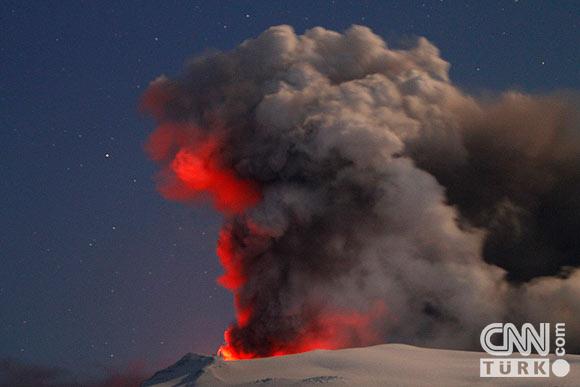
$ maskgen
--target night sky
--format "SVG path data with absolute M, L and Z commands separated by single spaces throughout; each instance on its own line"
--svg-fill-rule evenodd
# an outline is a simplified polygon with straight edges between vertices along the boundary
M 187 58 L 210 49 L 228 49 L 276 24 L 291 24 L 298 33 L 315 26 L 341 31 L 353 24 L 364 24 L 393 44 L 423 35 L 441 49 L 442 55 L 450 63 L 453 82 L 471 93 L 482 94 L 513 88 L 533 93 L 580 88 L 580 51 L 578 28 L 580 5 L 577 1 L 444 1 L 422 2 L 294 1 L 289 4 L 270 1 L 178 2 L 0 1 L 0 146 L 1 207 L 0 211 L 0 358 L 13 362 L 68 369 L 80 379 L 103 377 L 115 371 L 137 370 L 147 373 L 172 363 L 186 352 L 213 353 L 222 342 L 223 331 L 233 317 L 231 295 L 214 282 L 221 272 L 214 249 L 221 219 L 209 206 L 188 207 L 165 200 L 157 193 L 154 180 L 155 168 L 143 151 L 143 145 L 155 122 L 138 112 L 139 98 L 150 81 L 163 74 L 175 75 Z

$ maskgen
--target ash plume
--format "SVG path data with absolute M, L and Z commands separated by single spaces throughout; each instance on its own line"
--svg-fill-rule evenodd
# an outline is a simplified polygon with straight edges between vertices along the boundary
M 161 77 L 152 82 L 141 103 L 160 123 L 146 147 L 152 158 L 160 164 L 159 187 L 167 198 L 186 201 L 207 197 L 226 216 L 217 251 L 226 272 L 219 282 L 234 293 L 237 319 L 226 332 L 221 354 L 228 358 L 247 358 L 394 341 L 451 348 L 477 349 L 481 327 L 496 321 L 567 322 L 567 350 L 580 351 L 580 328 L 576 320 L 580 310 L 580 238 L 580 133 L 576 95 L 538 96 L 509 91 L 495 98 L 485 100 L 465 94 L 448 79 L 449 64 L 441 58 L 437 48 L 422 37 L 410 49 L 393 49 L 366 27 L 356 25 L 341 33 L 316 27 L 298 36 L 290 26 L 274 26 L 230 51 L 192 58 L 178 78 Z

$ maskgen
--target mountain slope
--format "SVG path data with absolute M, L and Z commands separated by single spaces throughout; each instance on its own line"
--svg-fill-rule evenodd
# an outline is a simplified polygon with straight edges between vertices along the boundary
M 157 373 L 142 385 L 146 387 L 201 386 L 253 386 L 257 385 L 274 386 L 288 386 L 322 384 L 330 386 L 417 386 L 421 385 L 440 386 L 474 386 L 478 385 L 537 386 L 553 385 L 564 386 L 580 386 L 580 355 L 565 356 L 571 367 L 570 373 L 564 378 L 488 378 L 479 378 L 479 359 L 488 355 L 482 353 L 422 348 L 396 344 L 387 344 L 370 347 L 329 351 L 321 350 L 293 355 L 241 361 L 224 361 L 220 358 L 189 354 L 172 366 Z

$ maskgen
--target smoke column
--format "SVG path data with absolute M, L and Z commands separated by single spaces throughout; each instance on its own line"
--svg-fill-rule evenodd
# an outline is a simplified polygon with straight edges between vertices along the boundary
M 199 199 L 211 202 L 225 217 L 217 249 L 225 273 L 218 281 L 233 293 L 237 318 L 225 332 L 225 342 L 219 352 L 227 359 L 240 359 L 389 342 L 401 342 L 438 347 L 477 349 L 481 327 L 491 322 L 567 322 L 567 351 L 579 351 L 580 273 L 575 268 L 580 265 L 580 134 L 576 95 L 533 96 L 511 91 L 485 100 L 465 94 L 448 80 L 449 64 L 440 57 L 438 49 L 422 37 L 409 49 L 392 49 L 367 27 L 353 26 L 342 34 L 317 27 L 298 36 L 290 26 L 273 27 L 229 51 L 192 58 L 179 77 L 155 79 L 143 97 L 142 106 L 159 122 L 146 147 L 152 159 L 160 165 L 159 189 L 166 198 L 186 202 Z

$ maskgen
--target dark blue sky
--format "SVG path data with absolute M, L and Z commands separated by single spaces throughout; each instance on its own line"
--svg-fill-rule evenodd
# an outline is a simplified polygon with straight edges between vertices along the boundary
M 0 1 L 0 21 L 0 182 L 0 358 L 13 358 L 23 362 L 68 368 L 81 376 L 102 375 L 109 369 L 122 369 L 137 363 L 150 370 L 167 365 L 187 351 L 213 352 L 221 342 L 223 332 L 233 315 L 230 295 L 214 283 L 220 271 L 214 248 L 221 219 L 208 207 L 187 208 L 161 199 L 152 179 L 155 169 L 141 148 L 154 123 L 138 113 L 138 98 L 149 82 L 162 73 L 175 74 L 189 56 L 209 48 L 227 49 L 275 24 L 290 24 L 299 32 L 317 25 L 341 31 L 352 24 L 364 24 L 393 43 L 418 35 L 427 37 L 441 49 L 443 57 L 450 62 L 453 82 L 475 94 L 512 88 L 535 92 L 580 88 L 580 53 L 579 34 L 580 4 L 576 1 L 519 1 L 431 1 L 423 2 L 295 1 L 286 3 L 270 1 L 178 2 Z

